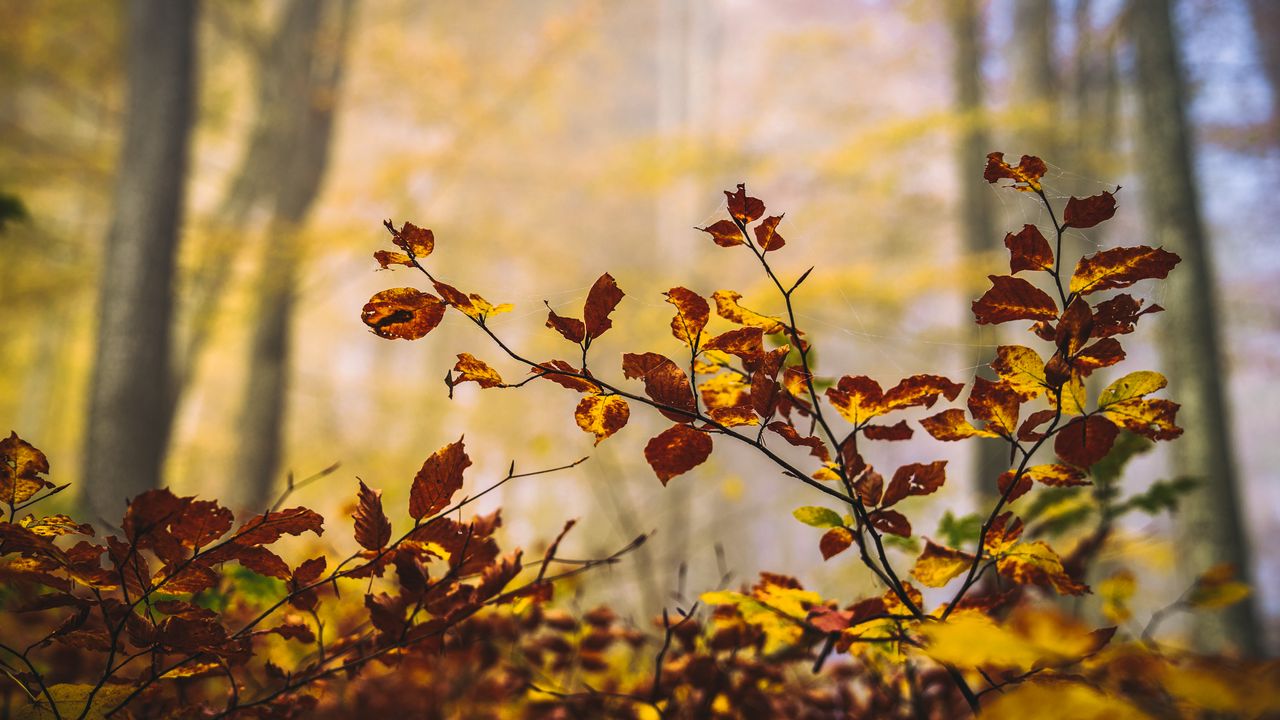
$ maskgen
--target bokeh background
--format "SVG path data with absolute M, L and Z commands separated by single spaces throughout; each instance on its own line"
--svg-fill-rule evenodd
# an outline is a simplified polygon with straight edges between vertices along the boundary
M 627 294 L 611 331 L 592 349 L 599 371 L 621 378 L 610 359 L 625 351 L 674 351 L 662 291 L 679 284 L 703 293 L 734 288 L 758 311 L 782 309 L 749 255 L 721 250 L 694 228 L 724 216 L 722 190 L 742 181 L 775 212 L 786 212 L 777 269 L 791 279 L 816 265 L 798 298 L 801 323 L 818 345 L 820 372 L 868 374 L 890 384 L 913 372 L 940 372 L 966 382 L 1020 329 L 974 331 L 967 305 L 1003 265 L 1003 233 L 1049 219 L 1033 197 L 988 186 L 980 177 L 987 151 L 1039 154 L 1051 164 L 1045 187 L 1056 201 L 1123 185 L 1117 218 L 1099 229 L 1068 235 L 1069 252 L 1149 241 L 1153 190 L 1186 176 L 1202 219 L 1217 337 L 1165 331 L 1188 304 L 1163 286 L 1137 286 L 1135 295 L 1171 310 L 1143 321 L 1118 372 L 1163 367 L 1171 347 L 1220 359 L 1224 408 L 1207 422 L 1226 433 L 1235 473 L 1216 468 L 1206 482 L 1233 486 L 1239 512 L 1214 518 L 1239 533 L 1257 591 L 1255 635 L 1278 647 L 1280 571 L 1270 547 L 1280 534 L 1277 368 L 1280 364 L 1280 204 L 1280 4 L 1269 0 L 1173 1 L 1173 62 L 1142 70 L 1140 48 L 1166 4 L 1155 0 L 735 0 L 406 2 L 401 0 L 242 0 L 202 3 L 187 38 L 157 19 L 142 33 L 123 2 L 0 0 L 0 10 L 0 190 L 12 215 L 0 233 L 0 422 L 47 452 L 54 481 L 75 483 L 57 502 L 104 519 L 117 502 L 109 454 L 90 450 L 92 433 L 142 427 L 163 449 L 160 483 L 251 507 L 282 488 L 287 472 L 302 477 L 339 462 L 340 469 L 293 498 L 328 513 L 343 510 L 359 476 L 402 508 L 414 472 L 432 450 L 465 434 L 474 485 L 501 478 L 512 459 L 525 471 L 591 457 L 573 471 L 524 479 L 487 498 L 484 508 L 503 506 L 507 541 L 536 549 L 571 516 L 583 519 L 572 540 L 583 556 L 604 552 L 643 532 L 657 532 L 642 552 L 585 585 L 581 592 L 643 615 L 771 569 L 793 574 L 830 596 L 848 596 L 870 583 L 854 560 L 822 563 L 814 531 L 792 521 L 790 510 L 821 499 L 731 447 L 664 489 L 641 458 L 643 444 L 666 423 L 636 410 L 627 429 L 597 448 L 573 423 L 574 396 L 547 382 L 502 392 L 461 385 L 450 400 L 443 378 L 458 352 L 471 352 L 513 377 L 519 371 L 457 314 L 415 343 L 377 339 L 359 320 L 361 305 L 379 289 L 423 283 L 406 269 L 378 271 L 370 253 L 390 246 L 383 219 L 435 229 L 434 271 L 453 285 L 517 307 L 491 324 L 511 344 L 536 357 L 570 356 L 562 339 L 543 326 L 547 303 L 563 314 L 577 314 L 593 280 L 608 270 Z M 163 201 L 128 182 L 129 83 L 163 89 L 186 77 L 165 52 L 191 56 L 191 122 L 151 118 L 140 138 L 185 137 L 189 162 L 160 157 L 184 211 L 146 271 L 172 287 L 134 311 L 169 329 L 158 341 L 171 351 L 141 392 L 162 399 L 160 418 L 91 409 L 109 279 L 108 239 L 124 208 Z M 1175 597 L 1208 556 L 1176 515 L 1127 518 L 1112 547 L 1136 564 L 1151 610 Z M 939 516 L 974 510 L 975 458 L 919 436 L 879 451 L 870 461 L 886 469 L 911 460 L 950 459 L 948 489 L 911 509 L 926 536 Z M 1177 88 L 1186 102 L 1190 174 L 1153 155 L 1143 101 L 1155 86 Z M 1188 470 L 1178 456 L 1163 448 L 1131 463 L 1124 484 L 1132 493 Z

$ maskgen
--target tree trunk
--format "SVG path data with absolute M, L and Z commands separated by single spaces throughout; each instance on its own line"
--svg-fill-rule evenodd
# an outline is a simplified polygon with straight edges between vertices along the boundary
M 983 106 L 981 22 L 978 0 L 947 0 L 948 17 L 954 52 L 953 65 L 956 111 L 960 121 L 960 137 L 957 146 L 956 162 L 959 173 L 961 212 L 961 231 L 966 259 L 972 262 L 1000 247 L 1001 239 L 995 228 L 988 190 L 980 175 L 986 155 L 991 151 Z M 1007 445 L 1002 441 L 977 439 L 973 462 L 973 488 L 981 508 L 995 501 L 998 476 L 1008 468 L 1009 458 Z M 979 362 L 986 363 L 994 357 L 995 333 L 976 326 L 969 338 L 978 353 Z M 987 372 L 983 376 L 995 377 Z
M 272 178 L 260 198 L 269 203 L 272 216 L 264 246 L 262 277 L 255 302 L 257 323 L 251 339 L 248 377 L 238 448 L 239 479 L 243 505 L 256 511 L 267 506 L 275 488 L 285 434 L 290 362 L 289 342 L 299 264 L 302 256 L 300 232 L 323 179 L 327 167 L 334 112 L 352 6 L 351 0 L 291 0 L 284 10 L 279 28 L 263 65 L 262 100 L 259 109 L 260 122 L 251 145 L 267 156 Z
M 1224 374 L 1212 258 L 1200 215 L 1186 108 L 1186 93 L 1168 0 L 1141 0 L 1130 4 L 1129 28 L 1136 52 L 1140 130 L 1137 141 L 1144 186 L 1143 199 L 1152 243 L 1165 246 L 1184 258 L 1167 283 L 1167 312 L 1156 320 L 1161 332 L 1162 353 L 1169 376 L 1171 396 L 1183 405 L 1178 419 L 1187 432 L 1171 445 L 1176 469 L 1201 481 L 1200 487 L 1181 503 L 1176 519 L 1181 555 L 1179 564 L 1187 573 L 1198 573 L 1219 562 L 1234 563 L 1243 575 L 1249 575 L 1249 557 L 1230 442 L 1230 417 L 1224 396 Z M 1210 651 L 1229 645 L 1254 656 L 1261 652 L 1261 637 L 1253 603 L 1247 601 L 1222 611 L 1196 614 L 1196 642 Z
M 1051 0 L 1021 0 L 1014 4 L 1014 36 L 1012 66 L 1014 103 L 1023 111 L 1024 120 L 1018 131 L 1016 152 L 1037 155 L 1055 164 L 1063 163 L 1058 135 L 1061 122 L 1058 111 L 1057 94 L 1059 84 L 1054 62 L 1053 30 L 1054 4 Z
M 90 395 L 83 478 L 91 508 L 103 521 L 118 518 L 127 498 L 159 485 L 172 416 L 167 394 L 170 369 L 170 335 L 176 250 L 181 222 L 194 89 L 194 31 L 197 8 L 196 0 L 131 0 L 126 4 L 128 101 L 112 224 L 107 238 L 100 291 L 96 352 Z
M 1250 0 L 1249 5 L 1252 16 L 1262 69 L 1272 91 L 1271 141 L 1280 144 L 1280 103 L 1276 100 L 1280 95 L 1280 4 L 1272 0 Z

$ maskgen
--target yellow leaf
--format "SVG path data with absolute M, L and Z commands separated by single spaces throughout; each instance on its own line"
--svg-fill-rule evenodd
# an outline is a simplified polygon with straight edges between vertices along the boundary
M 738 301 L 743 296 L 737 292 L 726 290 L 719 290 L 712 294 L 717 307 L 717 314 L 723 318 L 740 325 L 752 327 L 760 327 L 766 335 L 786 332 L 786 325 L 778 318 L 760 314 L 739 305 Z
M 619 395 L 586 395 L 580 401 L 575 411 L 575 420 L 583 431 L 594 434 L 596 445 L 613 434 L 626 425 L 629 419 L 629 406 L 625 398 Z
M 920 629 L 927 641 L 926 654 L 936 660 L 962 668 L 997 667 L 1027 670 L 1073 662 L 1098 650 L 1109 639 L 1109 635 L 1094 633 L 1069 618 L 1050 611 L 1019 609 L 1002 625 L 979 611 L 962 609 L 954 612 L 946 622 L 924 624 Z
M 1013 346 L 1002 346 L 997 349 L 997 358 L 990 364 L 1001 378 L 1025 399 L 1029 400 L 1038 396 L 1046 388 L 1045 363 L 1036 351 L 1028 347 L 1015 345 Z
M 911 571 L 911 575 L 928 587 L 936 588 L 945 586 L 948 582 L 966 572 L 972 564 L 974 557 L 970 554 L 934 543 L 930 540 L 926 540 L 926 547 L 917 560 Z
M 1235 580 L 1235 567 L 1228 563 L 1224 563 L 1212 567 L 1198 578 L 1190 593 L 1187 601 L 1193 607 L 1201 609 L 1217 609 L 1226 607 L 1242 601 L 1250 595 L 1251 590 L 1248 584 Z
M 1088 591 L 1088 587 L 1075 581 L 1067 574 L 1057 553 L 1041 540 L 1016 544 L 1005 551 L 997 561 L 997 570 L 1004 576 L 1020 584 L 1032 584 L 1052 589 L 1060 594 L 1079 595 Z
M 981 716 L 984 720 L 1000 719 L 1025 720 L 1052 716 L 1056 720 L 1142 720 L 1150 717 L 1125 700 L 1105 693 L 1084 683 L 1062 679 L 1038 678 L 1020 684 L 995 695 L 984 707 Z
M 1127 570 L 1120 570 L 1097 584 L 1097 591 L 1102 601 L 1102 611 L 1105 617 L 1112 623 L 1120 624 L 1130 619 L 1132 614 L 1128 604 L 1136 591 L 1136 582 L 1133 573 Z
M 14 717 L 20 720 L 52 720 L 56 717 L 69 718 L 83 718 L 83 720 L 105 720 L 105 713 L 123 700 L 132 693 L 134 685 L 104 685 L 94 693 L 91 704 L 86 709 L 86 704 L 95 686 L 88 684 L 62 684 L 51 685 L 48 690 L 56 709 L 50 707 L 48 699 L 41 695 L 38 702 L 19 709 Z
M 1152 371 L 1139 371 L 1130 373 L 1108 385 L 1102 392 L 1099 398 L 1099 406 L 1104 409 L 1110 405 L 1146 395 L 1164 388 L 1167 384 L 1166 378 L 1159 373 Z

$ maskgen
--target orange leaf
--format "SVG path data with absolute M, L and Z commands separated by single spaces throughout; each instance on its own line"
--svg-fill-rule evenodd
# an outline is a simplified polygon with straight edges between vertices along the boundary
M 1168 274 L 1181 260 L 1179 256 L 1159 248 L 1138 246 L 1109 249 L 1083 258 L 1078 263 L 1070 282 L 1070 292 L 1081 295 L 1109 289 L 1126 288 L 1141 280 L 1166 278 Z
M 1089 588 L 1073 579 L 1064 569 L 1061 558 L 1044 541 L 1034 541 L 1015 545 L 1006 549 L 997 560 L 996 566 L 1001 575 L 1019 584 L 1031 584 L 1050 589 L 1065 595 L 1080 595 L 1088 592 Z
M 821 439 L 815 436 L 803 436 L 790 424 L 780 421 L 768 424 L 769 429 L 781 436 L 789 443 L 794 446 L 804 446 L 810 448 L 810 454 L 824 461 L 829 461 L 829 454 L 826 446 Z
M 579 376 L 585 373 L 562 360 L 551 360 L 540 364 L 530 371 L 569 389 L 585 393 L 599 393 L 601 389 L 598 385 Z
M 12 430 L 10 436 L 0 441 L 0 501 L 11 506 L 27 501 L 42 489 L 54 486 L 40 475 L 49 472 L 49 465 L 46 457 L 40 450 L 18 437 Z
M 548 318 L 545 324 L 548 328 L 554 329 L 571 342 L 582 343 L 586 333 L 584 321 L 574 318 L 557 315 L 553 310 L 549 310 Z
M 776 227 L 784 217 L 780 215 L 778 216 L 772 216 L 767 218 L 754 228 L 757 241 L 763 251 L 767 252 L 779 249 L 785 245 L 785 241 L 781 235 L 776 232 Z
M 1011 491 L 1010 486 L 1017 474 L 1013 471 L 1006 471 L 999 476 L 997 480 L 997 486 L 999 494 L 1006 498 L 1007 503 L 1013 502 L 1032 489 L 1033 483 L 1030 477 L 1025 473 L 1018 477 L 1018 481 Z
M 764 350 L 762 342 L 762 329 L 758 327 L 743 327 L 723 333 L 710 339 L 703 347 L 708 350 L 716 350 L 735 355 L 747 361 L 763 354 Z
M 628 379 L 642 378 L 644 382 L 646 394 L 657 403 L 685 411 L 690 414 L 683 414 L 659 408 L 660 412 L 669 419 L 678 422 L 691 422 L 695 407 L 688 377 L 673 361 L 658 353 L 647 352 L 642 354 L 626 353 L 623 357 L 623 374 Z
M 1072 227 L 1080 229 L 1091 228 L 1112 217 L 1116 210 L 1116 201 L 1114 195 L 1110 192 L 1105 191 L 1100 194 L 1083 199 L 1072 196 L 1068 201 L 1064 211 L 1064 227 Z
M 575 411 L 575 420 L 581 429 L 594 435 L 596 445 L 626 425 L 629 419 L 629 406 L 624 397 L 617 395 L 587 395 L 582 398 Z
M 613 277 L 606 272 L 594 283 L 587 296 L 584 311 L 584 321 L 586 336 L 593 339 L 598 337 L 613 326 L 609 316 L 625 295 L 617 286 Z
M 1044 464 L 1026 468 L 1025 475 L 1035 481 L 1051 487 L 1066 487 L 1083 486 L 1091 484 L 1085 477 L 1085 473 L 1076 468 L 1057 464 Z
M 927 587 L 938 588 L 945 586 L 948 582 L 967 571 L 974 560 L 974 555 L 940 545 L 926 539 L 925 549 L 917 559 L 910 574 Z
M 911 525 L 905 516 L 894 510 L 876 510 L 870 516 L 871 523 L 874 527 L 883 532 L 903 537 L 910 537 L 912 532 Z
M 915 406 L 932 407 L 940 395 L 950 400 L 954 400 L 964 388 L 963 384 L 953 382 L 942 376 L 927 374 L 919 374 L 904 379 L 895 386 L 884 392 L 883 398 L 884 412 Z
M 943 460 L 927 464 L 913 463 L 898 468 L 888 486 L 880 503 L 880 508 L 887 508 L 909 496 L 921 496 L 930 494 L 941 488 L 945 481 L 945 468 L 947 461 Z
M 733 217 L 745 223 L 753 222 L 764 214 L 765 207 L 763 202 L 756 198 L 746 195 L 745 184 L 739 183 L 735 192 L 724 191 L 727 199 L 728 210 Z
M 1007 437 L 1012 437 L 1017 429 L 1020 406 L 1022 401 L 1022 395 L 1006 382 L 992 382 L 980 376 L 975 378 L 973 387 L 967 404 L 974 417 L 987 421 L 987 429 Z
M 1074 419 L 1060 430 L 1055 437 L 1054 449 L 1059 458 L 1078 467 L 1087 468 L 1101 460 L 1110 450 L 1118 434 L 1118 429 L 1114 423 L 1102 416 L 1095 415 Z
M 414 479 L 411 487 L 409 507 L 409 514 L 416 520 L 435 515 L 448 506 L 454 494 L 462 487 L 464 470 L 472 464 L 465 451 L 463 440 L 461 439 L 436 451 L 424 463 Z
M 710 435 L 685 424 L 676 424 L 653 438 L 647 443 L 644 452 L 646 459 L 664 486 L 673 478 L 686 472 L 703 463 L 710 455 L 713 445 Z
M 709 319 L 709 305 L 703 297 L 684 287 L 674 287 L 665 293 L 668 302 L 675 306 L 677 311 L 670 324 L 673 336 L 691 347 L 697 347 L 701 334 Z
M 786 333 L 787 327 L 780 319 L 770 316 L 766 316 L 744 308 L 737 303 L 742 295 L 734 291 L 720 290 L 712 294 L 717 306 L 717 315 L 736 324 L 761 328 L 765 334 Z
M 412 259 L 406 254 L 392 251 L 383 250 L 379 250 L 374 253 L 375 258 L 383 270 L 392 265 L 400 265 L 412 267 L 413 263 Z
M 708 415 L 716 422 L 727 427 L 733 427 L 747 425 L 759 425 L 759 420 L 754 409 L 750 404 L 709 409 Z
M 721 220 L 706 227 L 702 227 L 698 229 L 711 235 L 714 242 L 721 247 L 730 247 L 744 244 L 745 240 L 741 232 L 735 223 L 729 220 Z
M 459 353 L 453 370 L 459 374 L 453 382 L 455 384 L 474 380 L 482 388 L 506 387 L 499 373 L 482 361 L 467 353 Z
M 1043 271 L 1052 272 L 1054 262 L 1053 253 L 1047 240 L 1035 225 L 1027 224 L 1017 234 L 1007 233 L 1004 242 L 1010 253 L 1010 263 L 1011 273 L 1017 273 L 1023 270 Z
M 827 389 L 825 395 L 838 412 L 851 424 L 858 425 L 885 412 L 884 395 L 880 385 L 874 380 L 865 376 L 843 376 L 835 386 Z
M 358 505 L 353 516 L 355 527 L 355 540 L 367 550 L 379 550 L 386 546 L 391 536 L 391 526 L 384 512 L 381 499 L 381 491 L 368 488 L 363 481 L 359 479 Z
M 972 303 L 972 309 L 978 324 L 997 324 L 1013 320 L 1023 319 L 1051 321 L 1057 319 L 1057 306 L 1051 297 L 1024 279 L 1007 276 L 994 276 L 988 276 L 993 285 L 982 297 Z
M 872 468 L 867 468 L 854 483 L 855 489 L 865 506 L 875 506 L 880 504 L 884 488 L 884 481 L 883 476 Z
M 1119 342 L 1113 338 L 1103 338 L 1084 349 L 1073 358 L 1073 365 L 1079 370 L 1081 374 L 1086 376 L 1096 369 L 1113 365 L 1123 360 L 1127 356 Z
M 1001 152 L 994 152 L 987 155 L 987 164 L 984 171 L 984 179 L 990 183 L 996 183 L 1001 179 L 1009 179 L 1013 181 L 1012 188 L 1016 190 L 1026 192 L 1037 191 L 1041 189 L 1040 179 L 1047 170 L 1046 164 L 1039 157 L 1023 155 L 1017 166 L 1011 166 L 1003 159 L 1005 155 Z
M 434 249 L 434 236 L 431 230 L 418 227 L 406 221 L 400 230 L 396 230 L 390 221 L 384 221 L 384 225 L 393 236 L 393 243 L 415 258 L 424 258 L 430 255 Z
M 964 411 L 959 409 L 949 409 L 938 414 L 921 420 L 921 424 L 931 436 L 938 440 L 947 441 L 955 441 L 973 437 L 1000 437 L 998 433 L 974 427 L 966 418 Z
M 849 529 L 842 527 L 836 527 L 828 530 L 823 534 L 819 542 L 819 549 L 825 561 L 849 548 L 853 542 L 853 536 Z
M 362 321 L 382 338 L 414 340 L 422 337 L 438 326 L 444 314 L 446 306 L 439 298 L 412 288 L 392 288 L 375 294 L 362 309 Z

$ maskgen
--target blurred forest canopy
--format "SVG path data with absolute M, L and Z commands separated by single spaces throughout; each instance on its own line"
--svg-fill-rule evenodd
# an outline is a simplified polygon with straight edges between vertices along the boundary
M 389 483 L 465 428 L 475 464 L 500 474 L 512 457 L 552 464 L 587 453 L 591 440 L 548 405 L 564 401 L 551 388 L 498 398 L 460 387 L 448 402 L 437 371 L 466 347 L 464 331 L 446 322 L 425 346 L 375 342 L 354 312 L 386 279 L 363 271 L 381 218 L 418 218 L 452 241 L 451 281 L 462 287 L 501 287 L 518 312 L 497 319 L 524 348 L 552 348 L 556 338 L 524 332 L 546 308 L 579 308 L 592 281 L 607 269 L 629 290 L 631 325 L 603 342 L 616 351 L 632 338 L 664 333 L 669 317 L 654 270 L 680 267 L 683 284 L 709 296 L 728 272 L 696 229 L 720 212 L 708 197 L 743 180 L 790 214 L 785 275 L 822 266 L 805 287 L 801 318 L 826 341 L 819 363 L 885 377 L 934 370 L 965 381 L 992 359 L 997 331 L 973 334 L 964 310 L 1002 250 L 1002 229 L 1049 221 L 1037 202 L 995 192 L 977 177 L 988 150 L 1037 154 L 1050 161 L 1045 190 L 1056 199 L 1122 187 L 1126 208 L 1105 231 L 1067 236 L 1082 249 L 1139 237 L 1152 244 L 1204 241 L 1201 256 L 1179 248 L 1214 303 L 1174 302 L 1151 326 L 1177 330 L 1174 339 L 1143 329 L 1128 346 L 1131 358 L 1164 357 L 1180 346 L 1194 355 L 1169 360 L 1175 396 L 1206 396 L 1182 423 L 1223 428 L 1219 446 L 1164 450 L 1135 459 L 1124 482 L 1134 489 L 1211 464 L 1210 508 L 1235 498 L 1239 517 L 1214 526 L 1128 521 L 1114 541 L 1143 559 L 1148 582 L 1205 569 L 1212 554 L 1260 549 L 1280 531 L 1279 446 L 1270 438 L 1280 362 L 1280 255 L 1269 240 L 1279 212 L 1265 190 L 1279 177 L 1280 12 L 1268 0 L 1030 0 L 870 2 L 495 0 L 478 5 L 380 0 L 213 2 L 190 6 L 190 37 L 167 49 L 191 60 L 189 125 L 167 128 L 189 148 L 172 205 L 173 228 L 154 230 L 175 255 L 133 257 L 143 278 L 169 278 L 171 307 L 142 302 L 164 330 L 124 351 L 150 352 L 150 369 L 133 374 L 151 419 L 89 410 L 101 358 L 102 299 L 113 297 L 110 237 L 129 198 L 129 140 L 139 71 L 174 67 L 147 57 L 162 49 L 144 29 L 148 2 L 1 1 L 0 45 L 0 417 L 59 462 L 61 478 L 90 493 L 58 500 L 111 506 L 127 496 L 107 475 L 147 482 L 148 472 L 95 458 L 93 435 L 124 427 L 158 444 L 157 482 L 253 507 L 291 472 L 306 476 L 334 463 L 385 488 L 389 504 L 402 505 L 409 490 Z M 726 455 L 665 491 L 636 460 L 643 432 L 599 449 L 576 479 L 511 487 L 489 499 L 515 509 L 503 531 L 518 545 L 549 534 L 570 514 L 590 518 L 584 533 L 603 551 L 653 528 L 657 536 L 593 598 L 650 611 L 765 568 L 785 568 L 835 589 L 865 582 L 820 561 L 803 529 L 780 534 L 752 520 L 792 501 L 790 487 L 756 481 L 754 464 Z M 1250 568 L 1273 649 L 1280 615 L 1280 566 L 1258 551 Z M 1193 213 L 1189 219 L 1152 204 L 1153 186 Z M 323 512 L 336 495 L 314 486 L 302 500 Z M 1259 639 L 1246 614 L 1230 619 L 1237 637 Z M 115 457 L 146 464 L 146 456 L 108 439 Z M 947 446 L 954 467 L 985 465 Z M 1186 108 L 1183 129 L 1158 125 Z M 971 509 L 937 504 L 934 517 Z

